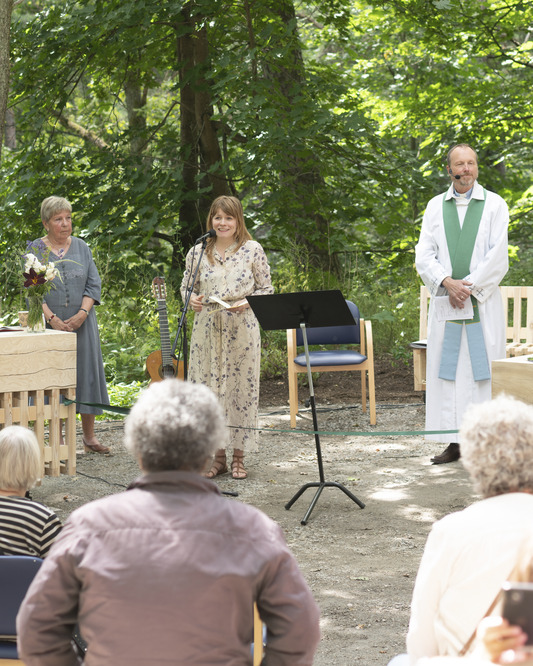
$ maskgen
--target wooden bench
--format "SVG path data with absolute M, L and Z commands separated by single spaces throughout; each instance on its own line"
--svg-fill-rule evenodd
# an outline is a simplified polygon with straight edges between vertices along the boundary
M 533 287 L 527 286 L 501 286 L 500 290 L 504 304 L 504 312 L 507 312 L 506 331 L 506 358 L 512 357 L 533 354 Z M 413 343 L 414 391 L 424 391 L 426 387 L 426 348 Z M 430 295 L 426 287 L 422 285 L 420 289 L 420 304 L 419 341 L 427 340 L 427 323 Z

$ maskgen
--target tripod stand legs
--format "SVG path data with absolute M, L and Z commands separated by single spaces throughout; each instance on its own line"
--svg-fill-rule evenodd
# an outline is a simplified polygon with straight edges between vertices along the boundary
M 306 525 L 311 514 L 322 492 L 325 487 L 336 487 L 340 489 L 354 502 L 362 509 L 365 507 L 365 504 L 361 501 L 343 485 L 337 482 L 330 482 L 322 481 L 318 482 L 311 482 L 303 485 L 285 506 L 286 510 L 289 510 L 299 497 L 310 487 L 318 488 L 304 517 L 301 521 L 301 525 Z
M 294 502 L 303 494 L 307 488 L 313 487 L 318 488 L 305 515 L 301 522 L 302 525 L 306 525 L 310 515 L 314 508 L 322 492 L 325 487 L 336 487 L 340 489 L 362 509 L 366 506 L 346 488 L 341 484 L 337 482 L 326 482 L 324 474 L 321 450 L 317 416 L 310 360 L 305 322 L 303 320 L 300 325 L 304 344 L 310 394 L 310 403 L 312 412 L 315 440 L 320 481 L 308 483 L 303 486 L 285 506 L 288 511 Z

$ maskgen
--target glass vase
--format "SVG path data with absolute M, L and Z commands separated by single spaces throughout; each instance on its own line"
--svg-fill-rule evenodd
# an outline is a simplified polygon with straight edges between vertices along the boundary
M 42 311 L 43 295 L 39 294 L 32 294 L 28 296 L 28 332 L 45 332 L 46 329 L 43 310 Z

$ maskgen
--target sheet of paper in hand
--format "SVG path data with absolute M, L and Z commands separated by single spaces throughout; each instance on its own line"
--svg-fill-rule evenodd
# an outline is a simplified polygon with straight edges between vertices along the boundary
M 450 303 L 448 296 L 434 297 L 436 314 L 438 321 L 459 320 L 465 320 L 472 319 L 474 315 L 471 297 L 468 297 L 464 302 L 464 308 L 454 308 Z
M 221 308 L 227 309 L 233 306 L 231 306 L 231 305 L 216 296 L 212 295 L 213 296 L 209 296 L 209 301 L 217 303 L 223 307 Z
M 224 309 L 230 310 L 241 306 L 246 303 L 246 299 L 243 299 L 240 301 L 231 305 L 216 296 L 213 295 L 209 296 L 209 301 L 212 302 L 217 303 L 223 307 L 215 309 L 217 310 L 212 310 L 211 313 L 218 312 Z

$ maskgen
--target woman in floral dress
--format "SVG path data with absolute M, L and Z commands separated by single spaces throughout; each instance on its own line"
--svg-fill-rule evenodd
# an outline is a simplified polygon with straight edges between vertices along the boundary
M 246 299 L 249 295 L 273 294 L 268 261 L 260 244 L 252 240 L 245 226 L 242 205 L 236 197 L 220 196 L 212 203 L 207 222 L 207 230 L 215 229 L 216 236 L 209 238 L 190 298 L 190 306 L 195 312 L 191 343 L 188 380 L 209 386 L 215 393 L 224 409 L 228 428 L 228 436 L 224 447 L 217 450 L 213 463 L 206 475 L 209 479 L 227 472 L 226 447 L 232 450 L 231 472 L 234 479 L 245 479 L 247 475 L 244 465 L 244 451 L 255 449 L 257 441 L 256 433 L 259 395 L 260 349 L 260 332 L 257 320 Z M 196 245 L 187 254 L 185 271 L 180 291 L 184 299 L 200 253 L 200 245 Z M 226 309 L 215 298 L 231 306 Z

